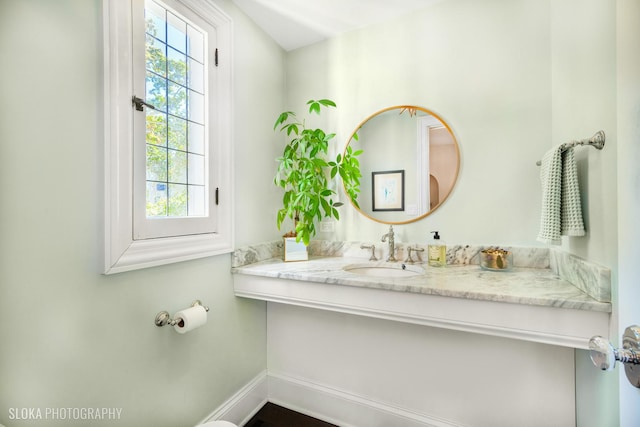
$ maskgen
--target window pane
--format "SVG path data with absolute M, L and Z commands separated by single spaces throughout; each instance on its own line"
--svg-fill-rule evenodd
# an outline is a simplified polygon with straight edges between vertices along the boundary
M 204 66 L 198 62 L 190 58 L 189 57 L 188 64 L 188 78 L 189 88 L 198 92 L 204 93 Z
M 193 154 L 188 154 L 188 162 L 189 166 L 188 171 L 188 180 L 189 184 L 205 185 L 205 169 L 204 156 Z
M 167 92 L 166 79 L 154 74 L 147 73 L 146 82 L 146 102 L 154 106 L 156 110 L 166 111 L 167 103 Z
M 167 142 L 167 115 L 148 108 L 146 109 L 146 143 L 160 146 L 166 146 Z
M 147 217 L 203 216 L 207 213 L 206 201 L 208 197 L 206 184 L 207 168 L 205 137 L 206 131 L 206 69 L 204 65 L 206 56 L 205 33 L 197 28 L 187 24 L 186 20 L 164 8 L 160 0 L 145 0 L 145 15 L 147 32 L 145 53 L 146 69 L 146 101 L 160 111 L 146 108 L 146 137 Z
M 169 113 L 183 118 L 187 118 L 187 98 L 186 100 L 187 93 L 186 88 L 175 83 L 168 82 L 168 91 L 169 95 L 168 100 L 168 109 Z
M 195 59 L 201 63 L 204 63 L 204 37 L 203 33 L 197 30 L 191 26 L 188 26 L 187 35 L 188 33 L 188 53 L 190 57 Z
M 172 13 L 167 11 L 167 41 L 168 45 L 183 53 L 186 53 L 186 22 L 181 19 Z
M 163 183 L 147 182 L 146 201 L 146 207 L 147 217 L 167 216 L 167 184 Z
M 149 181 L 167 181 L 167 150 L 164 148 L 152 145 L 147 145 L 146 150 L 146 179 Z
M 188 151 L 192 153 L 200 154 L 204 154 L 204 126 L 197 124 L 193 122 L 189 122 L 188 127 Z
M 205 207 L 205 187 L 200 186 L 188 185 L 188 207 L 189 215 L 194 216 L 203 216 L 206 214 Z
M 165 9 L 153 1 L 148 0 L 145 4 L 145 14 L 146 32 L 156 38 L 164 42 L 166 41 L 166 32 Z
M 168 51 L 168 78 L 173 81 L 182 85 L 187 85 L 187 62 L 186 55 L 177 51 L 169 46 Z
M 161 76 L 165 76 L 166 74 L 167 61 L 166 54 L 166 45 L 157 39 L 147 35 L 145 60 L 146 58 L 146 69 L 155 73 Z
M 188 119 L 199 123 L 204 124 L 204 119 L 205 115 L 204 108 L 204 96 L 196 92 L 189 90 L 189 115 Z
M 188 212 L 187 207 L 187 185 L 169 184 L 168 201 L 168 216 L 180 217 L 187 216 Z
M 173 116 L 169 116 L 169 125 L 168 138 L 169 148 L 185 151 L 187 150 L 187 121 L 183 119 Z
M 182 151 L 168 150 L 168 181 L 174 183 L 187 183 L 187 153 Z

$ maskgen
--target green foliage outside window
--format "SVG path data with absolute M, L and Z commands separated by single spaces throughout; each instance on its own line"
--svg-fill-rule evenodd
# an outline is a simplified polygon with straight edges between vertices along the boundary
M 146 118 L 146 154 L 147 186 L 146 211 L 148 217 L 169 216 L 188 216 L 187 163 L 187 88 L 187 62 L 186 55 L 178 52 L 157 39 L 158 31 L 152 18 L 146 20 L 146 98 L 147 102 L 156 107 L 156 111 L 147 109 Z

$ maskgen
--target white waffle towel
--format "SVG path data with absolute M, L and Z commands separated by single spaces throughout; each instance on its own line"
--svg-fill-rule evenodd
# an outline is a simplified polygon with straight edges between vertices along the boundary
M 581 236 L 585 235 L 576 165 L 573 148 L 564 149 L 560 145 L 546 152 L 542 160 L 540 174 L 542 185 L 542 206 L 540 231 L 536 240 L 547 243 L 559 243 L 561 235 L 574 236 Z

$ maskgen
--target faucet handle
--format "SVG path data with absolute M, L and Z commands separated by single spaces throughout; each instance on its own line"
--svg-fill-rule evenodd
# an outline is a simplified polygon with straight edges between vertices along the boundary
M 362 244 L 360 247 L 362 249 L 371 249 L 371 255 L 369 259 L 371 261 L 376 261 L 378 260 L 375 254 L 375 244 L 369 245 Z
M 408 254 L 407 257 L 404 262 L 413 264 L 414 262 L 414 261 L 411 256 L 411 253 L 414 249 L 410 247 L 408 247 L 407 250 Z
M 409 246 L 407 249 L 408 253 L 408 255 L 405 261 L 405 263 L 414 263 L 415 261 L 413 260 L 411 255 L 412 251 L 415 252 L 422 252 L 425 250 L 422 248 L 417 248 L 419 247 L 413 248 Z

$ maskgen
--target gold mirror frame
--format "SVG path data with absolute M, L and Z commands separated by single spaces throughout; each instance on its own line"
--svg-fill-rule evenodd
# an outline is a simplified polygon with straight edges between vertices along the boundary
M 407 114 L 412 117 L 417 115 L 422 112 L 422 117 L 430 116 L 437 120 L 448 132 L 451 138 L 455 151 L 455 171 L 452 172 L 452 179 L 450 187 L 444 196 L 440 198 L 437 204 L 424 213 L 420 214 L 416 214 L 416 216 L 406 220 L 393 220 L 378 218 L 375 217 L 373 207 L 371 213 L 366 212 L 362 209 L 356 206 L 347 194 L 347 197 L 355 209 L 364 216 L 376 222 L 387 224 L 406 224 L 418 221 L 428 216 L 442 206 L 451 194 L 457 182 L 460 168 L 460 152 L 458 143 L 456 138 L 448 123 L 431 110 L 421 107 L 410 105 L 399 105 L 382 109 L 370 115 L 359 124 L 350 136 L 345 147 L 345 152 L 352 142 L 354 138 L 369 121 L 382 114 L 394 110 L 400 110 L 398 115 Z M 366 146 L 361 147 L 364 151 L 360 157 L 361 165 L 367 154 Z M 391 166 L 386 170 L 389 172 L 398 172 L 396 167 Z M 372 206 L 374 202 L 373 193 L 370 197 Z M 371 178 L 363 174 L 362 180 Z M 361 201 L 362 193 L 357 201 L 362 205 Z M 404 201 L 402 208 L 404 211 Z M 410 167 L 416 167 L 415 164 Z M 357 142 L 362 144 L 362 141 Z

